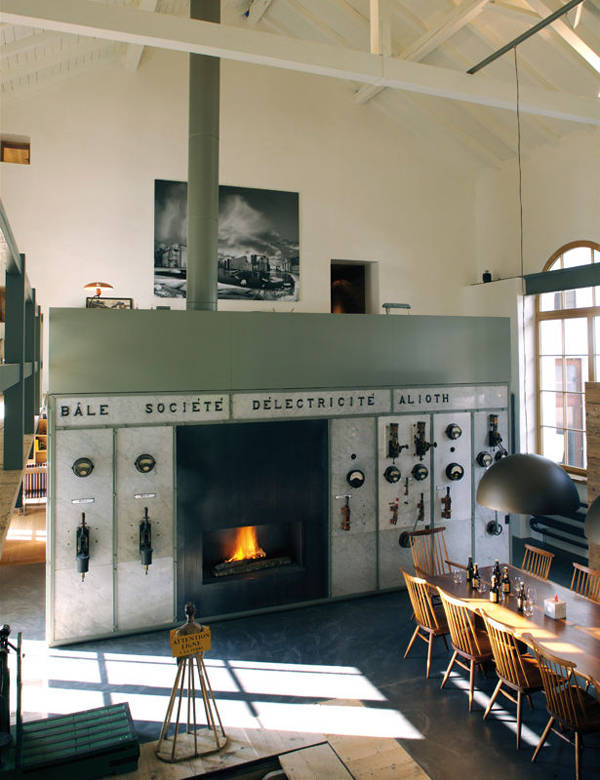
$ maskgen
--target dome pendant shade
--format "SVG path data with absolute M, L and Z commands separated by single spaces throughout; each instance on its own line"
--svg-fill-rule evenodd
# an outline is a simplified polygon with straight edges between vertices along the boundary
M 600 545 L 600 497 L 597 497 L 589 507 L 585 521 L 584 532 L 589 542 Z
M 480 505 L 506 513 L 553 515 L 557 514 L 570 515 L 579 508 L 580 502 L 575 484 L 564 470 L 554 462 L 541 456 L 532 454 L 516 454 L 501 459 L 488 469 L 482 478 L 477 489 L 476 500 Z

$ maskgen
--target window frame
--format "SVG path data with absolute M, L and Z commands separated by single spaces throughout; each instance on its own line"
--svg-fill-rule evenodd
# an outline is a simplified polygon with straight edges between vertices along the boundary
M 587 320 L 587 352 L 582 351 L 580 357 L 587 353 L 588 369 L 588 378 L 582 377 L 583 390 L 581 394 L 583 399 L 583 442 L 587 445 L 587 435 L 585 423 L 585 382 L 598 381 L 600 373 L 596 371 L 595 356 L 600 354 L 600 343 L 596 346 L 595 339 L 594 317 L 600 317 L 600 285 L 597 292 L 595 287 L 580 289 L 592 289 L 593 306 L 542 311 L 540 305 L 542 293 L 535 296 L 535 341 L 537 390 L 536 395 L 536 425 L 537 451 L 542 454 L 543 432 L 544 427 L 542 423 L 542 393 L 541 378 L 542 356 L 540 352 L 540 323 L 549 320 L 559 320 L 562 324 L 565 320 L 577 318 Z M 542 270 L 547 272 L 565 254 L 574 248 L 589 248 L 591 253 L 591 263 L 594 264 L 594 250 L 600 254 L 600 244 L 587 240 L 568 242 L 558 249 L 547 261 Z M 568 393 L 566 379 L 566 367 L 564 360 L 570 356 L 565 354 L 564 337 L 561 349 L 561 358 L 563 362 L 563 378 L 561 393 L 563 397 L 563 432 L 579 430 L 567 427 L 568 419 L 566 406 Z M 581 468 L 560 462 L 559 464 L 569 473 L 583 477 L 587 477 L 587 468 Z M 566 290 L 557 291 L 562 295 Z

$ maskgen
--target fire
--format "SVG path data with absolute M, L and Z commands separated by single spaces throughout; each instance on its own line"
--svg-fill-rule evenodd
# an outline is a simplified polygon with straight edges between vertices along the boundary
M 226 563 L 237 561 L 252 559 L 262 558 L 266 557 L 266 553 L 258 544 L 256 532 L 256 527 L 250 526 L 248 527 L 242 527 L 238 528 L 235 543 L 235 547 L 233 555 L 228 559 L 226 559 Z

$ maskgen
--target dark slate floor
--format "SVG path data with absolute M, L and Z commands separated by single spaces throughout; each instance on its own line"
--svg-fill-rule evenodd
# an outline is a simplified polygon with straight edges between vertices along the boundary
M 438 688 L 449 656 L 440 640 L 435 649 L 431 679 L 425 680 L 425 644 L 419 642 L 405 661 L 401 659 L 414 625 L 409 622 L 409 604 L 405 591 L 276 613 L 213 623 L 213 655 L 221 659 L 291 664 L 312 664 L 356 667 L 386 698 L 380 702 L 364 701 L 365 706 L 387 708 L 401 712 L 424 738 L 399 740 L 434 780 L 497 778 L 521 780 L 574 777 L 573 749 L 553 735 L 534 765 L 529 762 L 533 748 L 525 742 L 518 753 L 515 749 L 514 706 L 507 701 L 502 715 L 482 720 L 482 703 L 477 703 L 472 713 L 468 712 L 464 673 L 460 671 L 459 686 L 449 681 L 444 692 Z M 43 638 L 43 566 L 0 566 L 0 622 L 9 622 L 29 638 Z M 133 654 L 169 655 L 163 631 L 78 645 L 81 649 Z M 251 710 L 258 701 L 315 703 L 320 698 L 253 693 L 216 691 L 217 700 L 240 699 Z M 600 737 L 588 737 L 584 754 L 584 778 L 600 777 Z M 524 709 L 524 723 L 538 736 L 547 720 L 543 697 L 536 695 L 534 712 Z M 568 585 L 570 562 L 563 553 L 554 561 L 551 577 Z M 111 693 L 143 692 L 144 688 L 100 682 L 92 686 L 104 692 L 107 704 Z M 158 723 L 139 721 L 135 725 L 142 740 L 157 738 Z M 489 697 L 496 683 L 493 671 L 487 678 L 478 675 L 475 685 Z M 523 540 L 515 540 L 514 561 L 519 563 Z

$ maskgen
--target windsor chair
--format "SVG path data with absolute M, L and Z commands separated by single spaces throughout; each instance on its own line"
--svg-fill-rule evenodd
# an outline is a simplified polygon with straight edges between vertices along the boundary
M 486 719 L 500 693 L 517 705 L 517 719 L 516 748 L 520 748 L 522 717 L 522 699 L 523 695 L 527 698 L 529 705 L 533 709 L 531 694 L 542 690 L 542 681 L 537 662 L 534 658 L 521 652 L 519 643 L 509 627 L 487 616 L 483 610 L 479 610 L 484 622 L 489 639 L 496 667 L 498 682 L 484 715 L 482 718 Z M 517 692 L 515 698 L 512 692 Z
M 548 579 L 551 564 L 554 557 L 554 554 L 525 543 L 525 551 L 521 568 L 525 571 L 544 580 Z
M 449 650 L 446 637 L 449 631 L 443 608 L 433 603 L 431 586 L 423 579 L 411 576 L 402 569 L 413 611 L 416 627 L 403 657 L 406 658 L 412 647 L 417 637 L 428 643 L 426 678 L 429 678 L 430 671 L 433 639 L 441 635 L 447 650 Z
M 475 616 L 466 603 L 451 596 L 438 587 L 438 592 L 441 599 L 449 629 L 452 648 L 454 652 L 443 679 L 441 686 L 443 689 L 455 663 L 469 672 L 469 711 L 472 711 L 472 706 L 474 686 L 474 675 L 475 665 L 479 665 L 482 670 L 484 662 L 492 659 L 492 651 L 489 639 L 486 632 L 476 627 Z M 466 663 L 460 660 L 460 656 Z
M 576 664 L 567 660 L 551 654 L 530 635 L 526 634 L 522 637 L 533 647 L 539 666 L 543 687 L 546 697 L 546 707 L 550 717 L 532 757 L 532 762 L 536 760 L 540 750 L 551 730 L 560 737 L 573 744 L 563 732 L 566 729 L 574 732 L 575 762 L 576 780 L 580 780 L 583 744 L 583 734 L 600 732 L 600 702 L 582 689 L 575 674 Z M 600 685 L 594 681 L 597 696 L 600 695 Z M 559 724 L 560 731 L 552 728 L 555 721 Z
M 571 590 L 597 603 L 600 603 L 600 571 L 592 569 L 580 564 L 573 562 L 573 571 L 572 580 L 570 586 Z
M 435 528 L 409 532 L 410 547 L 415 568 L 417 574 L 436 575 L 450 572 L 451 568 L 447 560 L 448 556 L 444 535 L 445 525 Z

